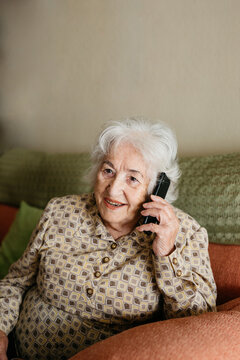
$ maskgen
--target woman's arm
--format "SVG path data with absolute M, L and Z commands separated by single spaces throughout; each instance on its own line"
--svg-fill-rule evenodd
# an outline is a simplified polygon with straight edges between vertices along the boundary
M 153 261 L 155 268 L 155 274 L 157 283 L 163 296 L 164 307 L 164 311 L 166 318 L 181 317 L 181 316 L 196 315 L 210 311 L 216 311 L 216 287 L 211 268 L 208 252 L 208 238 L 206 230 L 200 227 L 194 231 L 187 230 L 185 226 L 181 228 L 176 240 L 176 250 L 168 256 L 164 257 L 153 255 Z M 189 224 L 194 227 L 197 224 L 189 219 Z
M 51 208 L 51 201 L 46 208 L 42 216 L 38 225 L 33 233 L 27 248 L 21 258 L 11 266 L 8 273 L 0 282 L 0 329 L 7 335 L 15 327 L 19 314 L 19 308 L 21 304 L 23 296 L 27 289 L 35 283 L 39 264 L 39 250 L 43 242 L 45 230 L 49 222 L 49 216 Z
M 154 228 L 145 228 L 149 225 L 144 225 L 138 228 L 138 230 L 150 230 L 155 232 L 156 236 L 153 245 L 153 262 L 155 270 L 155 275 L 157 284 L 163 296 L 163 301 L 164 311 L 166 318 L 178 317 L 190 315 L 196 315 L 204 312 L 216 310 L 216 287 L 211 268 L 208 251 L 208 236 L 206 230 L 199 225 L 193 218 L 181 211 L 175 209 L 165 201 L 159 198 L 154 197 L 153 202 L 146 206 L 147 210 L 143 210 L 143 215 L 159 216 L 160 225 L 154 224 Z

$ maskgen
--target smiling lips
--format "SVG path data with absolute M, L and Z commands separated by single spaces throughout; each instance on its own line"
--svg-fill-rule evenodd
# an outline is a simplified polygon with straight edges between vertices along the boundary
M 110 198 L 104 198 L 104 202 L 106 206 L 110 209 L 114 210 L 119 208 L 125 205 L 127 204 L 125 204 L 115 200 L 111 200 Z

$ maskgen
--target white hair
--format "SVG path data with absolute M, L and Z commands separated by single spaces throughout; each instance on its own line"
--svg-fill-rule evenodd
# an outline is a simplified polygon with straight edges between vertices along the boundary
M 151 123 L 143 119 L 134 118 L 130 118 L 123 121 L 113 121 L 103 130 L 92 153 L 92 166 L 88 175 L 90 182 L 94 185 L 98 171 L 106 155 L 114 148 L 123 143 L 128 143 L 135 147 L 142 155 L 147 167 L 150 180 L 148 188 L 148 194 L 152 193 L 159 172 L 165 172 L 171 181 L 171 183 L 166 198 L 167 201 L 171 203 L 177 199 L 177 182 L 180 176 L 180 172 L 177 160 L 177 143 L 175 135 L 169 127 L 164 124 L 159 122 L 155 123 Z

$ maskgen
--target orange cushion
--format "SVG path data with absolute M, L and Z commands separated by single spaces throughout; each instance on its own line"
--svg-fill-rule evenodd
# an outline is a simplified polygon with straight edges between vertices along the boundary
M 12 223 L 15 218 L 18 208 L 16 207 L 0 204 L 0 244 L 7 233 Z
M 212 268 L 214 276 L 217 286 L 217 294 L 218 292 L 217 300 L 217 304 L 219 305 L 230 300 L 235 298 L 240 297 L 240 245 L 227 245 L 211 243 L 209 245 L 209 252 L 211 263 Z
M 218 312 L 221 311 L 225 311 L 236 310 L 240 312 L 240 297 L 235 299 L 234 299 L 218 306 L 217 307 Z
M 156 322 L 130 329 L 93 345 L 73 356 L 70 360 L 123 360 L 127 359 L 156 360 L 162 359 L 167 360 L 201 360 L 205 359 L 212 360 L 239 360 L 240 348 L 240 312 L 235 310 L 212 313 L 207 313 L 202 315 Z

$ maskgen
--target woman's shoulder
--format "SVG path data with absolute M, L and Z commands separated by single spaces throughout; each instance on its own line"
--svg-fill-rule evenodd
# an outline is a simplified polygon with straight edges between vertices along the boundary
M 178 219 L 179 219 L 181 226 L 187 229 L 188 230 L 198 231 L 201 227 L 197 220 L 187 213 L 180 209 L 173 206 L 173 208 Z
M 52 207 L 56 208 L 63 209 L 67 207 L 88 208 L 88 206 L 94 205 L 95 203 L 95 199 L 92 193 L 85 193 L 83 194 L 79 194 L 67 195 L 59 197 L 55 197 L 51 199 L 47 205 L 47 208 L 51 206 Z

